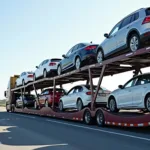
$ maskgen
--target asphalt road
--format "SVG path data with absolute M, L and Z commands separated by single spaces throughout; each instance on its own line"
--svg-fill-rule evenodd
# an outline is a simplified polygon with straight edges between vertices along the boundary
M 110 127 L 100 128 L 96 126 L 88 126 L 81 123 L 66 121 L 48 118 L 42 117 L 25 115 L 19 114 L 9 113 L 5 112 L 4 108 L 0 108 L 0 150 L 101 150 L 116 150 L 114 149 L 121 150 L 150 150 L 150 128 L 144 129 L 136 129 L 114 128 Z

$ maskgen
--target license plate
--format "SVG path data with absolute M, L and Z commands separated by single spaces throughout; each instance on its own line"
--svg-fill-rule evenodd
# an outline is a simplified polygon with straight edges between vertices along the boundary
M 105 97 L 107 95 L 103 93 L 98 93 L 98 96 L 102 96 Z

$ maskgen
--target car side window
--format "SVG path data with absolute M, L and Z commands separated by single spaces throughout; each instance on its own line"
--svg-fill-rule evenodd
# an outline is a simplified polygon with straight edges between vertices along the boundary
M 123 20 L 120 28 L 122 28 L 126 26 L 131 23 L 132 15 L 129 16 L 124 19 Z
M 118 32 L 120 28 L 121 22 L 120 22 L 116 25 L 115 26 L 111 31 L 109 34 L 109 36 L 113 36 L 116 32 Z
M 78 45 L 78 49 L 80 49 L 84 47 L 85 47 L 85 45 L 81 43 L 81 44 Z
M 79 85 L 76 89 L 76 93 L 82 92 L 83 90 L 84 89 L 80 86 Z
M 145 84 L 150 83 L 150 75 L 142 75 L 144 76 L 140 76 L 137 81 L 136 84 L 137 85 L 141 85 Z

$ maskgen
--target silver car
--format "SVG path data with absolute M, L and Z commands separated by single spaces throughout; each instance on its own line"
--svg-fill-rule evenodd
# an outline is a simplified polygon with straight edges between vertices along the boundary
M 124 18 L 118 23 L 116 24 L 110 32 L 109 34 L 104 34 L 104 38 L 105 36 L 106 38 L 99 46 L 97 50 L 97 60 L 98 62 L 102 62 L 106 57 L 109 57 L 117 54 L 123 53 L 127 51 L 131 51 L 133 52 L 144 46 L 148 45 L 150 42 L 150 7 L 148 8 L 142 8 L 132 13 Z

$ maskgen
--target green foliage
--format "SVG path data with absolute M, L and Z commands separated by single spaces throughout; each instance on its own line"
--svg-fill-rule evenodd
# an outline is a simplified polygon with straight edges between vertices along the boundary
M 2 100 L 0 100 L 0 106 L 5 106 L 6 100 L 4 99 Z

